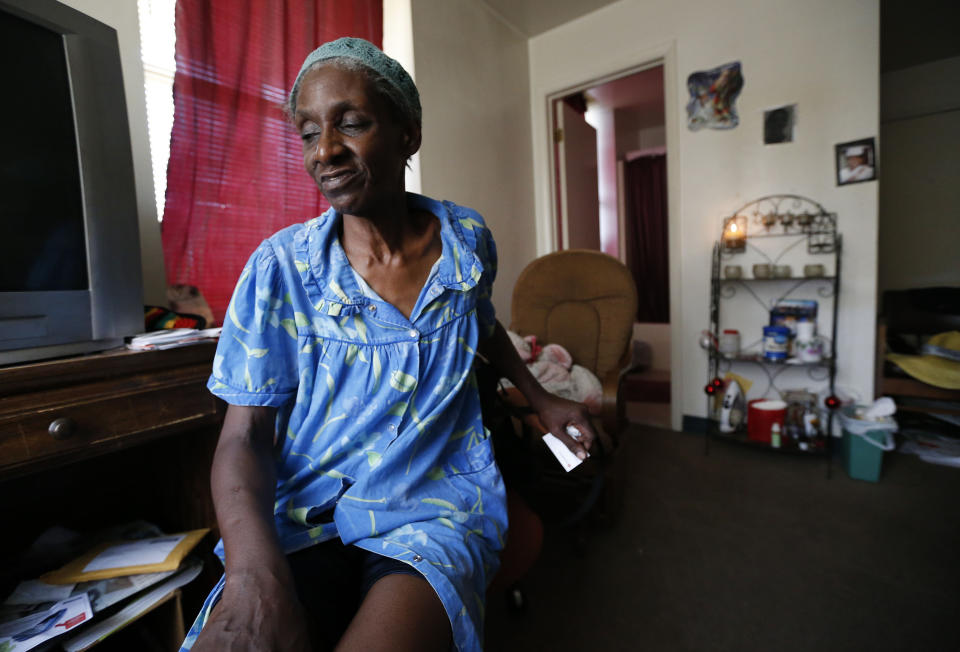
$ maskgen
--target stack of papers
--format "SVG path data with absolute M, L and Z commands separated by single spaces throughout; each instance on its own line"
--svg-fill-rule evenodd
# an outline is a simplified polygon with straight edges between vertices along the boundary
M 95 622 L 64 641 L 63 646 L 67 652 L 80 652 L 87 649 L 132 622 L 138 617 L 160 602 L 175 590 L 196 578 L 202 570 L 202 563 L 198 560 L 188 560 L 182 569 L 176 572 L 162 575 L 171 575 L 168 579 L 150 590 L 145 592 L 110 617 Z
M 84 650 L 133 621 L 167 597 L 175 590 L 196 578 L 202 569 L 202 562 L 187 556 L 208 530 L 197 530 L 173 535 L 147 536 L 141 539 L 116 541 L 99 545 L 57 570 L 47 573 L 38 579 L 22 581 L 0 607 L 0 652 L 26 652 L 50 639 L 71 632 L 60 641 L 64 649 L 74 652 Z M 137 535 L 160 533 L 153 526 Z
M 82 594 L 50 605 L 44 605 L 11 621 L 0 623 L 0 650 L 7 652 L 24 652 L 48 640 L 71 630 L 92 619 L 93 613 L 87 593 Z
M 126 347 L 132 350 L 156 350 L 174 348 L 220 337 L 221 327 L 201 329 L 188 328 L 168 329 L 140 334 L 131 338 Z

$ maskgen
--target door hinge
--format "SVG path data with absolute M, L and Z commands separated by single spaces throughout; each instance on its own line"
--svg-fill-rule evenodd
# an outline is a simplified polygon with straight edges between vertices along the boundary
M 556 128 L 553 133 L 554 141 L 555 143 L 559 143 L 563 142 L 564 138 L 563 128 Z

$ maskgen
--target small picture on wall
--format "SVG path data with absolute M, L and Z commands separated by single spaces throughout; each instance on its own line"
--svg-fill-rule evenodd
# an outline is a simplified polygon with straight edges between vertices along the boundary
M 686 107 L 688 115 L 688 128 L 692 131 L 697 131 L 703 128 L 720 129 L 731 129 L 736 127 L 739 123 L 735 102 L 744 84 L 740 62 L 732 62 L 707 71 L 694 72 L 689 75 L 687 82 L 690 99 Z
M 764 112 L 764 144 L 777 144 L 794 142 L 794 127 L 796 123 L 796 118 L 797 104 L 792 104 L 765 111 Z
M 861 140 L 838 144 L 835 147 L 837 178 L 837 185 L 845 185 L 867 181 L 875 180 L 877 176 L 874 137 Z

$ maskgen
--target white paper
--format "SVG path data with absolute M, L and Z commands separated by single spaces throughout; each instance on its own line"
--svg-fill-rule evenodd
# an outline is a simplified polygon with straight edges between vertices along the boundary
M 20 582 L 14 590 L 5 600 L 3 604 L 22 605 L 29 605 L 63 600 L 71 596 L 75 584 L 59 585 L 49 584 L 39 580 L 33 579 Z
M 551 433 L 547 433 L 543 436 L 543 440 L 560 463 L 563 468 L 568 472 L 582 463 L 583 460 L 579 458 L 563 443 Z
M 64 642 L 63 647 L 66 652 L 79 652 L 87 649 L 132 621 L 138 616 L 159 602 L 174 590 L 188 583 L 198 576 L 202 568 L 202 562 L 194 561 L 154 588 L 148 591 L 115 614 L 86 628 Z
M 213 338 L 219 337 L 221 330 L 220 326 L 201 330 L 189 328 L 167 329 L 136 335 L 126 344 L 127 348 L 134 350 L 159 350 L 173 348 Z
M 73 594 L 88 593 L 93 611 L 97 613 L 108 607 L 145 588 L 163 580 L 174 574 L 176 570 L 155 573 L 141 574 L 125 576 L 108 579 L 83 582 L 76 585 Z
M 89 621 L 94 616 L 86 593 L 56 603 L 50 608 L 11 622 L 0 625 L 0 650 L 7 652 L 22 652 L 29 650 L 46 641 Z
M 161 563 L 167 558 L 176 546 L 185 538 L 186 534 L 175 535 L 146 539 L 110 546 L 95 557 L 83 568 L 83 572 L 87 572 Z

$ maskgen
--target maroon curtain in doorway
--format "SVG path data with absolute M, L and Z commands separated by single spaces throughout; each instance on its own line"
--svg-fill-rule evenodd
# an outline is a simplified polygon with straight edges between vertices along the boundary
M 287 225 L 319 215 L 328 206 L 303 168 L 300 142 L 284 118 L 281 107 L 305 56 L 321 43 L 342 36 L 358 36 L 382 45 L 382 0 L 176 0 L 176 70 L 174 82 L 174 114 L 162 235 L 168 282 L 197 285 L 212 308 L 216 322 L 222 321 L 233 287 L 248 257 L 263 239 Z
M 638 291 L 638 306 L 637 321 L 644 323 L 666 323 L 670 322 L 669 307 L 669 270 L 667 224 L 666 156 L 659 154 L 650 156 L 642 156 L 625 163 L 627 262 L 636 282 Z

